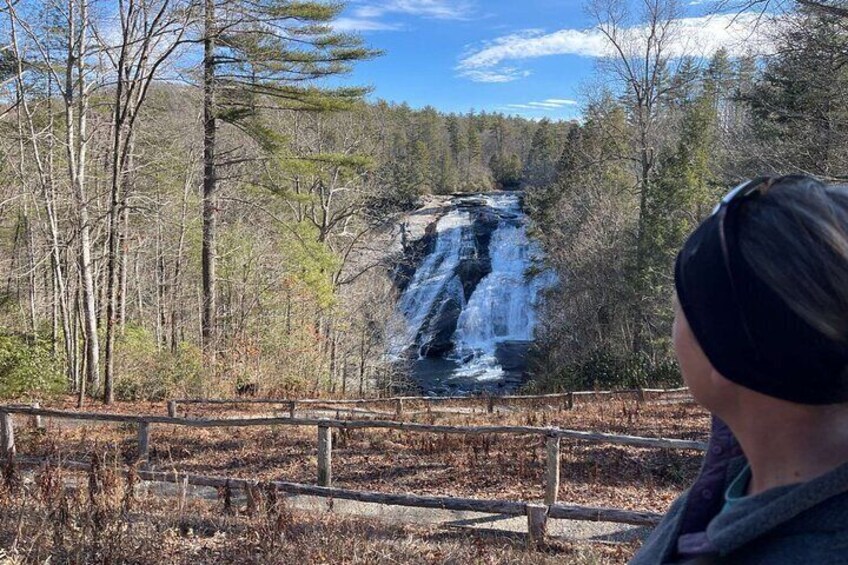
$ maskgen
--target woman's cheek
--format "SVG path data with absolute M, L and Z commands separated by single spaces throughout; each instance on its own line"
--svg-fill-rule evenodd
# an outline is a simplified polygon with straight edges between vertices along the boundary
M 685 384 L 689 387 L 694 397 L 698 400 L 705 386 L 708 386 L 709 377 L 711 370 L 711 366 L 696 341 L 682 312 L 678 309 L 675 316 L 673 327 L 673 342 L 676 355 Z

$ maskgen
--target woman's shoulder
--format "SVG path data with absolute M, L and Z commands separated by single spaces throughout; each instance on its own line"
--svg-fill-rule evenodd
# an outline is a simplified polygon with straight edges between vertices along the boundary
M 814 528 L 804 529 L 777 529 L 771 534 L 757 539 L 729 555 L 727 562 L 742 565 L 766 564 L 773 565 L 792 565 L 800 563 L 822 565 L 848 565 L 848 531 L 845 514 L 837 519 L 842 528 L 841 532 L 836 528 L 837 523 L 829 527 L 817 521 Z M 848 510 L 848 506 L 843 508 Z
M 724 515 L 717 517 L 711 524 L 708 532 L 722 554 L 730 557 L 731 563 L 801 563 L 848 564 L 848 466 L 844 466 L 825 476 L 803 484 L 778 488 L 753 497 Z
M 723 563 L 753 564 L 757 563 L 780 564 L 801 563 L 848 564 L 848 466 L 844 466 L 827 475 L 808 483 L 777 488 L 759 495 L 747 497 L 728 511 L 716 516 L 710 523 L 703 537 L 704 559 L 717 558 Z M 689 492 L 685 492 L 672 506 L 631 563 L 638 564 L 673 562 L 678 545 L 681 521 L 687 505 Z

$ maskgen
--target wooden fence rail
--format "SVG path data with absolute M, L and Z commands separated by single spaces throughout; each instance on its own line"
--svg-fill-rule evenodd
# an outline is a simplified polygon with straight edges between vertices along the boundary
M 700 441 L 663 438 L 654 438 L 572 430 L 555 427 L 521 426 L 468 426 L 434 425 L 407 422 L 372 420 L 341 420 L 310 418 L 283 418 L 279 417 L 257 418 L 201 419 L 174 418 L 166 416 L 75 412 L 20 406 L 0 406 L 0 414 L 22 414 L 62 419 L 143 424 L 160 424 L 200 428 L 273 426 L 324 427 L 339 429 L 391 429 L 410 432 L 445 434 L 478 435 L 498 434 L 537 435 L 578 440 L 594 443 L 606 443 L 639 447 L 706 450 L 706 444 Z
M 601 398 L 615 396 L 631 396 L 643 403 L 650 395 L 662 397 L 669 396 L 678 399 L 689 399 L 687 387 L 673 389 L 657 389 L 645 388 L 609 391 L 578 391 L 537 395 L 509 395 L 447 396 L 402 396 L 379 398 L 335 399 L 249 398 L 218 399 L 196 398 L 173 399 L 168 402 L 168 414 L 172 417 L 178 416 L 178 405 L 275 405 L 287 407 L 293 419 L 297 406 L 309 407 L 324 406 L 330 407 L 389 404 L 393 406 L 398 417 L 402 416 L 405 404 L 420 402 L 429 405 L 444 403 L 469 403 L 475 405 L 485 404 L 488 413 L 494 412 L 496 404 L 507 404 L 514 401 L 557 401 L 564 407 L 569 409 L 573 407 L 575 398 Z
M 520 515 L 527 514 L 531 537 L 544 527 L 544 517 L 611 521 L 632 524 L 649 524 L 657 517 L 652 514 L 609 509 L 595 509 L 557 504 L 561 467 L 560 443 L 562 438 L 593 443 L 614 444 L 650 448 L 682 449 L 704 451 L 707 444 L 698 441 L 666 438 L 651 438 L 563 429 L 554 427 L 510 426 L 445 426 L 392 421 L 381 421 L 279 418 L 190 419 L 167 416 L 72 412 L 17 405 L 0 405 L 0 456 L 15 457 L 15 450 L 13 414 L 32 416 L 33 425 L 42 425 L 40 418 L 50 418 L 135 424 L 137 428 L 138 461 L 146 464 L 148 457 L 152 424 L 200 428 L 266 426 L 305 426 L 318 428 L 317 487 L 292 483 L 274 482 L 277 488 L 286 492 L 397 505 Z M 388 494 L 336 489 L 332 487 L 332 429 L 389 429 L 420 433 L 479 435 L 496 434 L 534 435 L 546 437 L 546 476 L 544 506 L 529 504 L 524 502 L 486 501 L 459 498 Z M 196 484 L 207 486 L 225 486 L 221 481 L 228 481 L 231 486 L 255 484 L 247 480 L 194 477 Z M 161 477 L 169 474 L 155 472 L 143 467 L 144 476 Z
M 652 526 L 658 524 L 662 514 L 606 508 L 558 504 L 538 505 L 519 501 L 474 499 L 466 498 L 387 493 L 353 490 L 280 481 L 263 481 L 225 477 L 214 477 L 174 472 L 153 471 L 148 469 L 136 469 L 136 475 L 146 481 L 208 487 L 219 489 L 224 488 L 247 491 L 253 489 L 271 487 L 278 491 L 289 494 L 320 497 L 386 505 L 519 516 L 526 515 L 528 522 L 528 534 L 532 541 L 539 541 L 545 536 L 547 518 L 557 519 L 608 522 L 642 526 Z M 58 467 L 87 471 L 91 469 L 91 464 L 67 460 L 54 461 L 39 458 L 19 457 L 17 463 L 33 465 L 53 464 Z

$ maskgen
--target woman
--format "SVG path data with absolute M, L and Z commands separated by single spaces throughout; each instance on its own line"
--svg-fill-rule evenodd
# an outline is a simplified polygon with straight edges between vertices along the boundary
M 812 178 L 796 175 L 779 178 L 760 178 L 736 187 L 687 241 L 678 257 L 675 272 L 676 291 L 673 341 L 683 376 L 695 399 L 713 414 L 713 431 L 701 473 L 693 486 L 676 501 L 631 564 L 690 563 L 834 564 L 848 562 L 848 187 L 827 186 Z

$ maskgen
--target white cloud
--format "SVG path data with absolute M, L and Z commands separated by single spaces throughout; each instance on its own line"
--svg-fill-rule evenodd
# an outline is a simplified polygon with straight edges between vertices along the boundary
M 471 16 L 475 4 L 470 0 L 363 0 L 353 6 L 351 11 L 353 19 L 375 21 L 384 16 L 392 14 L 403 14 L 426 18 L 450 20 L 448 19 L 465 19 Z
M 386 20 L 393 15 L 404 15 L 424 18 L 446 20 L 458 20 L 467 19 L 472 16 L 476 0 L 359 0 L 353 4 L 345 15 L 334 22 L 334 28 L 339 31 L 352 31 L 356 32 L 401 30 L 406 26 L 396 22 Z
M 557 109 L 562 107 L 562 105 L 548 102 L 530 102 L 529 105 L 534 107 L 545 108 L 550 108 Z
M 460 70 L 485 67 L 493 67 L 507 60 L 518 60 L 563 54 L 573 54 L 589 56 L 596 56 L 604 50 L 606 43 L 598 31 L 590 30 L 585 31 L 565 29 L 547 35 L 540 30 L 528 30 L 494 39 L 481 49 L 466 56 L 460 62 Z
M 496 70 L 476 69 L 470 69 L 462 75 L 476 82 L 491 83 L 502 83 L 515 81 L 530 76 L 530 71 L 516 69 L 513 68 L 502 67 Z
M 402 28 L 397 24 L 368 19 L 342 17 L 333 21 L 332 25 L 334 30 L 340 32 L 355 32 L 378 31 L 387 31 L 396 30 Z
M 482 71 L 499 74 L 504 63 L 560 55 L 574 55 L 586 57 L 604 57 L 612 54 L 610 43 L 598 29 L 564 29 L 549 33 L 538 30 L 526 30 L 494 39 L 471 51 L 462 57 L 456 69 L 460 75 L 476 81 L 475 76 Z M 767 35 L 754 25 L 759 15 L 752 13 L 730 14 L 678 19 L 674 24 L 674 38 L 668 52 L 673 56 L 694 55 L 709 56 L 723 46 L 733 57 L 752 52 L 762 53 L 769 50 L 770 42 Z M 646 29 L 642 27 L 634 27 L 624 31 L 625 37 L 630 36 L 636 42 L 645 37 Z
M 570 106 L 574 106 L 579 104 L 577 101 L 569 99 L 552 99 L 554 98 L 541 101 L 535 101 L 517 104 L 509 104 L 504 107 L 507 109 L 511 109 L 528 110 L 538 112 L 553 112 L 559 110 L 564 110 Z

